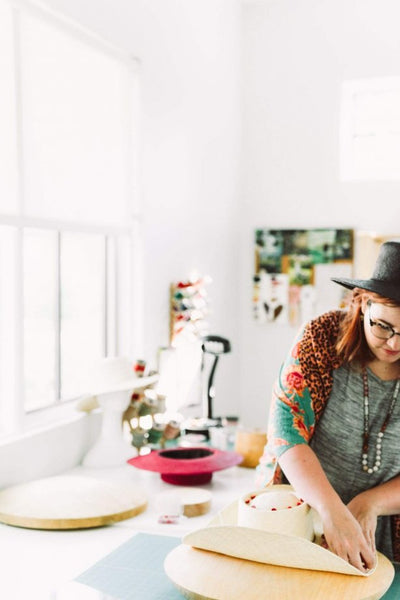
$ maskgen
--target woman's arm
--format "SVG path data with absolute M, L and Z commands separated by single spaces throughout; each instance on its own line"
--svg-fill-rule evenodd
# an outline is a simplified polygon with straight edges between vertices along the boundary
M 377 523 L 377 517 L 382 516 L 396 515 L 400 513 L 400 476 L 396 476 L 391 480 L 361 493 L 354 497 L 347 506 L 353 515 L 360 524 L 366 538 L 374 547 L 375 541 L 375 534 Z
M 286 359 L 281 368 L 277 379 L 273 387 L 269 415 L 267 437 L 267 442 L 257 470 L 257 483 L 259 487 L 280 481 L 280 469 L 277 469 L 280 456 L 290 448 L 300 444 L 307 444 L 311 438 L 315 423 L 315 417 L 311 397 L 302 373 L 298 355 L 299 341 L 304 333 L 302 329 L 297 337 Z
M 329 549 L 357 568 L 362 571 L 371 569 L 375 563 L 375 547 L 364 535 L 363 528 L 350 508 L 345 506 L 329 482 L 314 451 L 307 444 L 299 444 L 289 449 L 280 456 L 279 462 L 287 478 L 295 489 L 297 494 L 303 498 L 307 503 L 317 511 L 321 518 L 325 537 Z
M 367 507 L 374 510 L 377 516 L 388 516 L 400 513 L 400 474 L 392 479 L 384 483 L 363 492 L 356 496 L 349 504 L 354 503 L 357 501 L 362 503 Z

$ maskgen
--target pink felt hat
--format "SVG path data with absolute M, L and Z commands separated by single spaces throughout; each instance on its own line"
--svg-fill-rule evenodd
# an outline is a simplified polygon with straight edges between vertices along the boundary
M 168 483 L 179 485 L 198 485 L 207 483 L 211 480 L 213 471 L 221 470 L 240 464 L 244 458 L 240 455 L 231 451 L 224 451 L 213 448 L 199 447 L 191 448 L 177 448 L 161 450 L 154 450 L 149 454 L 128 459 L 128 463 L 138 468 L 151 471 L 159 472 L 163 480 Z

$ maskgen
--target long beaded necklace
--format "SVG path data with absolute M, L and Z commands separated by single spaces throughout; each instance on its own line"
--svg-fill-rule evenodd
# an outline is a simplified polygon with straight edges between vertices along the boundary
M 398 396 L 400 385 L 400 378 L 397 379 L 392 398 L 389 408 L 383 423 L 377 436 L 376 444 L 375 463 L 371 468 L 368 464 L 369 434 L 369 391 L 367 370 L 364 366 L 362 370 L 363 382 L 364 408 L 364 429 L 362 455 L 362 469 L 369 474 L 371 474 L 379 470 L 381 465 L 382 449 L 382 445 L 384 434 L 392 414 Z

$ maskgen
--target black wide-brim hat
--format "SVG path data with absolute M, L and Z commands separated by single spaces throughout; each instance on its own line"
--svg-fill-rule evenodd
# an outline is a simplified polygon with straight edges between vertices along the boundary
M 345 278 L 332 278 L 333 281 L 349 289 L 359 288 L 376 293 L 384 297 L 400 302 L 400 242 L 390 241 L 382 244 L 380 248 L 379 252 L 373 273 L 370 279 L 364 280 Z

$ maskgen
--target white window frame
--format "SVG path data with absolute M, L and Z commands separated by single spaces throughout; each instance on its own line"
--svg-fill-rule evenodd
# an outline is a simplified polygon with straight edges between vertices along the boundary
M 108 247 L 111 239 L 117 240 L 122 236 L 129 239 L 129 280 L 122 280 L 122 267 L 115 242 L 111 252 L 105 254 L 114 279 L 108 280 L 105 295 L 106 308 L 105 335 L 108 355 L 122 354 L 131 356 L 142 355 L 143 337 L 141 328 L 143 303 L 141 295 L 142 284 L 142 256 L 141 245 L 142 221 L 140 209 L 137 173 L 140 119 L 139 78 L 139 64 L 138 60 L 72 21 L 29 0 L 10 0 L 13 12 L 15 43 L 16 116 L 18 187 L 18 214 L 0 214 L 0 224 L 14 227 L 17 233 L 15 272 L 12 284 L 12 293 L 16 303 L 15 338 L 12 350 L 14 369 L 12 399 L 9 395 L 10 390 L 1 389 L 1 368 L 0 369 L 0 393 L 3 399 L 0 403 L 0 417 L 6 426 L 0 436 L 3 439 L 20 435 L 54 420 L 55 411 L 64 416 L 66 406 L 72 406 L 68 400 L 33 412 L 37 414 L 26 414 L 23 405 L 23 304 L 23 255 L 22 248 L 24 228 L 46 229 L 60 233 L 69 232 L 100 234 L 106 237 Z M 130 183 L 128 217 L 125 222 L 111 227 L 94 221 L 68 222 L 53 219 L 37 218 L 24 214 L 24 185 L 22 135 L 22 125 L 20 72 L 21 66 L 18 48 L 19 18 L 21 11 L 26 11 L 97 49 L 125 63 L 132 75 L 132 107 L 126 125 L 132 132 L 132 143 L 129 149 Z

